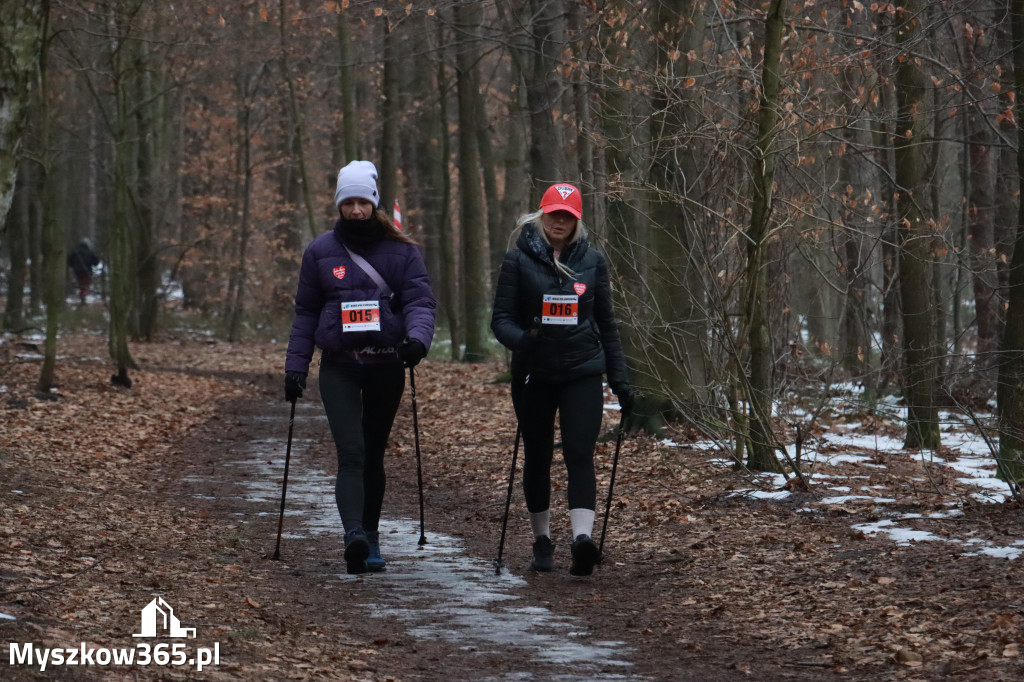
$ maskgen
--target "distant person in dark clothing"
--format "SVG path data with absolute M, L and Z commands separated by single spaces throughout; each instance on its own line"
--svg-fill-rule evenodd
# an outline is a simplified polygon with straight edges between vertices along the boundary
M 83 306 L 90 291 L 93 272 L 93 268 L 100 263 L 100 259 L 94 251 L 89 238 L 84 238 L 72 249 L 67 258 L 67 264 L 74 272 L 78 286 L 80 302 Z

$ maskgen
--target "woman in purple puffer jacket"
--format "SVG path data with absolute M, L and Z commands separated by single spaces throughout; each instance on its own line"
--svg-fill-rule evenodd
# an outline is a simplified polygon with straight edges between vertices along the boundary
M 404 366 L 413 367 L 426 356 L 434 333 L 435 301 L 422 255 L 413 240 L 396 228 L 386 213 L 378 209 L 377 170 L 370 161 L 353 161 L 339 171 L 335 200 L 341 214 L 333 230 L 314 239 L 303 254 L 285 369 L 285 398 L 292 403 L 302 396 L 315 347 L 322 349 L 319 378 L 320 393 L 337 449 L 338 464 L 335 497 L 345 532 L 345 557 L 348 573 L 386 570 L 380 553 L 378 529 L 386 482 L 383 453 L 404 391 Z

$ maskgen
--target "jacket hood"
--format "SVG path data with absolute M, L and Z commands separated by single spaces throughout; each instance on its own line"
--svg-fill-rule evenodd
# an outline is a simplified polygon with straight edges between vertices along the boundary
M 543 228 L 536 223 L 532 222 L 524 225 L 515 245 L 523 252 L 541 261 L 554 265 L 553 247 L 545 241 L 539 231 Z M 566 246 L 561 253 L 560 260 L 571 269 L 574 263 L 579 261 L 587 251 L 589 246 L 585 236 L 580 236 Z

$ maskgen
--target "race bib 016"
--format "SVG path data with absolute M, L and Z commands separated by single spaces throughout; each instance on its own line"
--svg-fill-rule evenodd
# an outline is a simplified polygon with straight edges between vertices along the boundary
M 380 308 L 378 299 L 370 301 L 342 302 L 342 332 L 380 331 Z
M 564 295 L 544 294 L 542 305 L 542 324 L 559 325 L 576 325 L 578 321 L 578 295 Z

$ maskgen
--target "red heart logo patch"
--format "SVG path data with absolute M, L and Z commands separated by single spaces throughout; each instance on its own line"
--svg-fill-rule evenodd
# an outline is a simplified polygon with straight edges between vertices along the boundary
M 346 266 L 339 266 L 334 268 L 333 268 L 332 272 L 335 277 L 340 280 L 344 278 L 346 274 Z
M 582 296 L 586 290 L 586 284 L 578 282 L 573 285 L 574 290 L 578 295 Z

